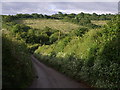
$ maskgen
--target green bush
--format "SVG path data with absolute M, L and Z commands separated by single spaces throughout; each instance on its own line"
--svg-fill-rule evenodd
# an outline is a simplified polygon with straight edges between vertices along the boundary
M 59 35 L 58 31 L 57 33 L 55 33 L 51 35 L 49 41 L 50 39 L 50 43 L 52 43 L 58 40 L 59 36 Z
M 33 45 L 27 44 L 28 51 L 32 54 L 33 54 L 36 49 L 41 45 L 38 44 L 31 44 Z
M 13 30 L 12 28 L 13 33 L 23 32 L 27 32 L 30 28 L 31 27 L 20 24 L 15 24 L 17 25 L 13 26 Z
M 83 80 L 87 82 L 92 86 L 100 88 L 120 88 L 120 81 L 119 83 L 120 77 L 120 69 L 119 65 L 120 61 L 120 44 L 119 46 L 120 38 L 120 31 L 118 23 L 119 21 L 116 16 L 116 18 L 112 20 L 111 21 L 107 26 L 105 26 L 100 29 L 93 29 L 86 32 L 87 33 L 83 32 L 87 29 L 83 28 L 80 30 L 76 31 L 78 35 L 82 35 L 82 37 L 74 36 L 75 35 L 67 36 L 61 40 L 53 44 L 48 46 L 44 46 L 40 47 L 34 52 L 35 56 L 39 57 L 40 58 L 42 57 L 41 61 L 42 61 L 53 67 L 63 73 L 77 80 Z
M 80 37 L 88 31 L 88 28 L 79 28 L 79 29 L 74 31 L 75 35 L 80 36 Z
M 32 63 L 30 59 L 30 56 L 26 48 L 27 48 L 23 41 L 17 40 L 15 38 L 8 36 L 10 35 L 4 35 L 3 33 L 2 42 L 2 72 L 3 70 L 2 75 L 2 80 L 3 78 L 2 87 L 5 88 L 26 88 L 32 83 L 33 79 L 33 72 Z

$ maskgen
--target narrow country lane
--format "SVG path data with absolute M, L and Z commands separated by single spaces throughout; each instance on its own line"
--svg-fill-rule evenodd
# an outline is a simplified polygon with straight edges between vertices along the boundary
M 37 75 L 37 79 L 36 77 L 35 79 L 30 87 L 31 88 L 86 88 L 85 85 L 84 85 L 73 80 L 65 76 L 49 67 L 48 67 L 41 63 L 33 56 L 32 55 L 32 60 L 35 70 L 36 73 L 35 74 Z

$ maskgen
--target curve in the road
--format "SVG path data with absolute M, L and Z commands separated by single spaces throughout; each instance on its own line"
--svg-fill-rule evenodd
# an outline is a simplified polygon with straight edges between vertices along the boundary
M 31 88 L 86 88 L 86 86 L 71 79 L 65 76 L 51 68 L 46 66 L 40 62 L 33 56 L 32 55 L 32 59 L 33 65 L 35 69 L 35 74 L 37 75 L 37 79 L 36 77 L 35 79 L 30 87 Z

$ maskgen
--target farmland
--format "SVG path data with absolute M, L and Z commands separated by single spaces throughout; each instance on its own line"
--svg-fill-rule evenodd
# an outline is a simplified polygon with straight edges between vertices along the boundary
M 79 25 L 67 22 L 64 22 L 60 20 L 56 20 L 46 19 L 36 19 L 38 20 L 34 19 L 29 19 L 25 20 L 16 20 L 17 23 L 19 23 L 27 25 L 33 28 L 40 29 L 44 29 L 46 26 L 52 28 L 53 29 L 60 30 L 60 31 L 68 33 L 69 31 L 74 30 L 75 30 L 79 27 L 81 27 Z
M 99 25 L 103 25 L 101 26 L 108 24 L 106 23 L 110 21 L 106 20 L 98 20 L 100 21 L 96 20 L 95 20 L 90 21 L 94 24 Z

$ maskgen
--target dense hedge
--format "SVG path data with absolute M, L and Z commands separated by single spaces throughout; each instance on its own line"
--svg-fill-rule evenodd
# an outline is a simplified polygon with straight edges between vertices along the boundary
M 118 18 L 116 15 L 116 18 L 112 20 L 111 21 L 107 26 L 104 26 L 104 28 L 94 30 L 90 30 L 80 37 L 81 36 L 71 36 L 66 37 L 59 41 L 51 45 L 45 45 L 41 47 L 38 48 L 34 53 L 35 56 L 41 61 L 53 67 L 63 73 L 77 80 L 83 80 L 89 83 L 91 86 L 103 88 L 120 88 L 120 64 L 120 44 L 119 46 L 120 38 L 120 27 Z
M 32 64 L 31 60 L 30 55 L 27 50 L 26 48 L 27 48 L 23 41 L 19 40 L 16 40 L 14 36 L 14 38 L 8 35 L 3 34 L 2 39 L 2 86 L 3 90 L 5 88 L 24 88 L 28 87 L 32 82 L 33 80 L 33 71 Z

